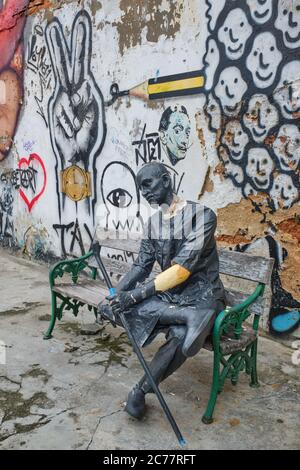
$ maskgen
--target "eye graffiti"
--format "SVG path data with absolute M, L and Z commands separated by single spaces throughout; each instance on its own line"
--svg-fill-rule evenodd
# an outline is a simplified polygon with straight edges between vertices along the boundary
M 235 187 L 246 199 L 261 192 L 268 195 L 258 207 L 252 199 L 255 210 L 262 211 L 262 205 L 266 205 L 266 210 L 274 211 L 291 207 L 299 202 L 300 186 L 299 172 L 300 168 L 299 124 L 300 110 L 300 0 L 254 0 L 218 2 L 207 0 L 206 17 L 210 34 L 206 42 L 206 50 L 204 61 L 207 76 L 204 112 L 210 131 L 214 132 L 218 158 L 223 165 L 223 176 L 230 179 Z
M 300 47 L 300 0 L 278 0 L 278 14 L 275 23 L 275 27 L 282 33 L 283 41 L 286 47 L 294 49 Z
M 241 106 L 241 101 L 243 96 L 247 89 L 247 85 L 242 76 L 240 71 L 237 67 L 233 66 L 227 68 L 221 72 L 218 83 L 215 88 L 215 95 L 219 98 L 224 113 L 229 116 L 234 116 L 238 114 L 240 110 Z
M 279 161 L 282 170 L 287 171 L 292 171 L 296 172 L 299 168 L 300 156 L 300 131 L 296 125 L 287 124 L 282 126 L 279 130 L 276 140 L 274 141 L 273 148 L 276 155 Z
M 271 157 L 266 149 L 258 147 L 250 149 L 248 155 L 248 161 L 246 167 L 246 173 L 250 180 L 251 184 L 255 189 L 260 190 L 268 190 L 271 184 L 271 178 L 272 172 L 274 168 L 274 163 Z
M 236 8 L 229 13 L 223 25 L 220 29 L 218 33 L 218 37 L 220 42 L 224 44 L 227 57 L 232 60 L 239 59 L 243 55 L 247 41 L 251 35 L 252 31 L 252 27 L 249 23 L 247 18 L 243 10 L 239 8 Z
M 129 206 L 130 205 L 133 198 L 127 190 L 120 188 L 118 188 L 113 190 L 107 195 L 107 199 L 113 206 L 121 208 L 125 208 Z
M 288 63 L 283 67 L 280 80 L 277 87 L 274 92 L 274 97 L 275 101 L 279 104 L 283 117 L 287 119 L 299 119 L 300 115 L 300 61 L 296 60 Z
M 275 79 L 277 70 L 282 58 L 282 53 L 278 50 L 275 37 L 269 32 L 263 32 L 255 38 L 251 51 L 246 61 L 246 66 L 250 71 L 255 85 L 259 88 L 266 88 L 272 85 Z
M 97 210 L 97 223 L 98 227 L 129 232 L 141 232 L 143 226 L 143 222 L 140 213 L 140 195 L 136 180 L 135 175 L 131 168 L 126 164 L 122 162 L 111 162 L 104 169 L 101 180 L 101 188 L 102 200 L 104 204 L 100 204 Z
M 273 0 L 246 0 L 246 2 L 249 8 L 251 16 L 254 21 L 259 24 L 263 24 L 267 22 L 271 17 L 273 8 Z
M 291 176 L 284 174 L 280 174 L 274 179 L 273 186 L 270 192 L 270 195 L 274 204 L 275 209 L 278 210 L 279 208 L 288 209 L 299 199 L 299 195 L 298 190 L 295 186 Z
M 250 100 L 248 104 L 248 108 L 243 118 L 243 122 L 247 128 L 251 133 L 252 137 L 256 142 L 261 143 L 265 140 L 269 132 L 279 121 L 279 114 L 275 106 L 271 104 L 267 96 L 265 95 L 255 94 Z

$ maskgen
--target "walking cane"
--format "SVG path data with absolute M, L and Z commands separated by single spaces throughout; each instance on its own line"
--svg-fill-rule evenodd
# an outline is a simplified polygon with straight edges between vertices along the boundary
M 136 354 L 145 372 L 152 388 L 155 393 L 172 428 L 175 433 L 180 445 L 183 446 L 187 444 L 183 437 L 164 399 L 158 387 L 153 378 L 150 370 L 146 362 L 134 337 L 131 332 L 126 319 L 124 312 L 120 312 L 119 316 L 122 324 L 126 332 Z M 117 291 L 113 288 L 111 280 L 101 259 L 100 254 L 100 246 L 99 242 L 94 242 L 92 246 L 94 255 L 109 290 L 110 296 L 115 296 Z

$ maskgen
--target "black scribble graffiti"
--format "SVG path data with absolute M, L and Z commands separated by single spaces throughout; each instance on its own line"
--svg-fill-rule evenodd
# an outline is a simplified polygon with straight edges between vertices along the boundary
M 10 178 L 11 185 L 17 190 L 21 188 L 26 189 L 30 189 L 34 195 L 36 193 L 37 183 L 37 179 L 38 171 L 34 168 L 29 166 L 27 169 L 17 169 L 12 172 Z
M 40 89 L 40 93 L 34 97 L 38 108 L 37 112 L 43 119 L 47 128 L 48 128 L 48 124 L 43 107 L 45 90 L 50 90 L 51 81 L 53 77 L 52 72 L 52 67 L 47 56 L 47 50 L 44 44 L 44 33 L 42 28 L 37 25 L 31 38 L 28 48 L 27 67 L 38 77 Z M 43 41 L 41 46 L 39 44 L 39 39 Z
M 140 139 L 137 140 L 131 143 L 135 148 L 136 165 L 143 163 L 148 163 L 152 161 L 161 161 L 162 156 L 161 149 L 161 144 L 158 132 L 150 133 L 146 133 L 146 125 L 145 123 Z
M 54 224 L 53 227 L 58 236 L 60 235 L 61 250 L 62 256 L 66 258 L 73 255 L 79 252 L 81 256 L 85 255 L 86 253 L 85 247 L 83 241 L 82 231 L 79 224 L 77 218 L 76 221 L 68 224 Z M 93 237 L 89 228 L 87 224 L 83 224 L 84 230 L 88 237 L 90 244 L 90 248 L 92 244 Z
M 279 209 L 288 209 L 300 201 L 300 129 L 299 125 L 300 109 L 300 35 L 299 31 L 300 17 L 300 0 L 279 0 L 278 3 L 271 0 L 248 0 L 242 2 L 206 0 L 207 8 L 206 15 L 210 34 L 207 40 L 204 60 L 206 72 L 206 101 L 205 110 L 210 130 L 219 135 L 216 140 L 218 156 L 224 167 L 224 176 L 230 179 L 235 187 L 239 189 L 246 199 L 260 193 L 266 194 L 264 206 L 271 214 Z M 254 210 L 262 210 L 256 205 Z
M 58 198 L 59 219 L 65 206 L 65 195 L 60 194 L 59 187 L 59 177 L 60 171 L 73 164 L 81 165 L 93 175 L 93 200 L 86 199 L 89 215 L 92 209 L 93 218 L 97 196 L 96 184 L 97 174 L 95 163 L 102 150 L 106 136 L 106 127 L 103 96 L 91 70 L 92 42 L 92 24 L 89 14 L 84 10 L 80 10 L 74 20 L 72 27 L 71 40 L 67 41 L 62 25 L 56 17 L 47 26 L 45 33 L 47 46 L 50 56 L 55 78 L 55 85 L 53 94 L 48 103 L 48 114 L 51 142 L 56 160 L 56 186 Z

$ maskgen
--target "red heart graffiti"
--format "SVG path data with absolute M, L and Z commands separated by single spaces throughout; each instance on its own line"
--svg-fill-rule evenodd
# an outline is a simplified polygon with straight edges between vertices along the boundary
M 43 172 L 43 177 L 44 179 L 42 188 L 40 192 L 36 195 L 35 195 L 31 201 L 28 199 L 26 195 L 22 189 L 20 189 L 20 194 L 22 198 L 26 204 L 28 208 L 28 209 L 30 213 L 35 203 L 37 202 L 44 192 L 46 187 L 46 181 L 47 179 L 46 174 L 46 170 L 43 162 L 39 155 L 35 154 L 31 154 L 29 158 L 30 159 L 22 158 L 19 162 L 19 168 L 20 170 L 23 165 L 25 165 L 29 166 L 32 161 L 37 161 L 41 167 Z

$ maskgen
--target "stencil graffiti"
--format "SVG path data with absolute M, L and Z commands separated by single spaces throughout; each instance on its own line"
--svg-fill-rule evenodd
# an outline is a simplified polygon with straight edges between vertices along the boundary
M 300 107 L 300 31 L 300 0 L 281 0 L 277 2 L 269 1 L 248 0 L 244 2 L 225 1 L 217 2 L 206 0 L 209 34 L 206 44 L 206 53 L 204 59 L 206 67 L 206 103 L 204 109 L 210 130 L 216 133 L 216 140 L 218 156 L 224 167 L 223 175 L 231 180 L 234 186 L 239 189 L 244 198 L 262 192 L 268 196 L 264 200 L 271 212 L 281 209 L 287 209 L 300 201 L 300 131 L 299 127 Z
M 7 157 L 11 148 L 16 129 L 23 96 L 23 62 L 22 37 L 26 19 L 26 11 L 30 0 L 6 0 L 4 3 L 0 1 L 0 98 L 0 161 Z
M 68 45 L 61 23 L 56 18 L 48 25 L 45 32 L 47 45 L 55 78 L 55 86 L 53 94 L 49 101 L 48 108 L 48 119 L 52 145 L 56 160 L 57 189 L 59 205 L 59 215 L 60 219 L 65 203 L 65 196 L 59 193 L 59 173 L 71 164 L 81 165 L 94 176 L 94 198 L 92 202 L 92 208 L 93 216 L 97 196 L 96 185 L 96 173 L 95 162 L 103 147 L 106 135 L 106 128 L 103 97 L 91 70 L 92 40 L 92 23 L 89 15 L 85 10 L 81 10 L 75 17 L 72 27 L 71 41 Z
M 10 245 L 14 238 L 13 210 L 13 204 L 14 200 L 13 196 L 12 187 L 10 180 L 9 174 L 1 174 L 1 181 L 3 185 L 0 194 L 0 241 L 3 243 L 8 242 Z
M 175 105 L 166 109 L 163 114 L 160 121 L 159 128 L 160 138 L 166 154 L 171 164 L 175 166 L 180 160 L 185 159 L 188 150 L 191 131 L 191 123 L 186 108 L 183 106 Z

